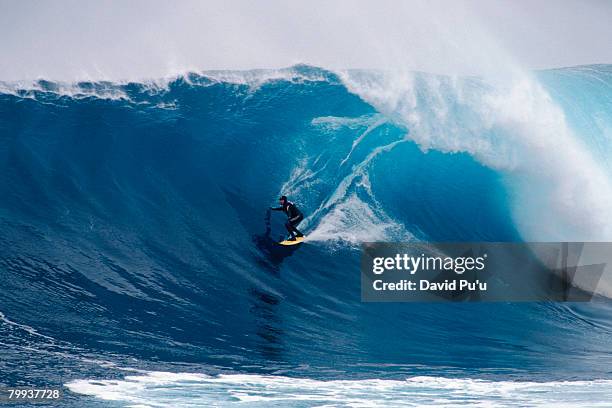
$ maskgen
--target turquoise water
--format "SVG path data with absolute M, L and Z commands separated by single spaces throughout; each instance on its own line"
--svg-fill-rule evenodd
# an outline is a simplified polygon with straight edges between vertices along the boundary
M 358 245 L 364 241 L 458 241 L 605 240 L 611 236 L 610 191 L 611 67 L 595 66 L 546 71 L 503 80 L 367 71 L 333 72 L 305 65 L 277 71 L 212 72 L 141 83 L 1 83 L 0 106 L 0 225 L 0 287 L 1 383 L 67 386 L 65 405 L 79 406 L 200 406 L 242 404 L 257 406 L 367 406 L 414 405 L 594 405 L 610 394 L 610 305 L 606 299 L 590 304 L 366 304 L 360 302 Z M 283 216 L 265 212 L 283 192 L 307 214 L 303 225 L 310 241 L 288 252 L 273 243 L 283 234 Z

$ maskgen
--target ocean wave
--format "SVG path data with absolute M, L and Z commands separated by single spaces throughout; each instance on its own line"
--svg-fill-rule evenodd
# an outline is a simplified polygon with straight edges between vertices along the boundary
M 609 240 L 612 235 L 612 213 L 607 203 L 612 197 L 611 173 L 594 157 L 589 149 L 588 135 L 570 127 L 563 111 L 533 75 L 529 74 L 491 81 L 484 78 L 458 78 L 399 72 L 374 73 L 370 72 L 344 72 L 340 76 L 349 89 L 373 105 L 387 117 L 407 127 L 407 137 L 425 150 L 434 149 L 449 153 L 466 152 L 485 165 L 503 173 L 514 195 L 513 206 L 517 225 L 526 240 L 542 241 L 567 240 Z M 594 67 L 589 67 L 591 75 L 601 75 L 601 81 L 610 80 Z M 569 71 L 561 70 L 559 75 L 566 75 Z
M 145 375 L 128 376 L 121 380 L 76 380 L 65 384 L 71 391 L 132 407 L 165 407 L 169 405 L 197 407 L 215 406 L 220 407 L 240 405 L 298 407 L 304 406 L 323 407 L 392 407 L 449 406 L 484 407 L 488 406 L 505 407 L 521 407 L 526 405 L 534 407 L 565 407 L 604 406 L 612 387 L 611 380 L 537 382 L 515 381 L 492 381 L 473 379 L 433 377 L 410 377 L 402 381 L 381 379 L 324 381 L 276 376 L 237 374 L 211 376 L 191 373 L 150 372 Z
M 410 73 L 353 72 L 338 73 L 300 65 L 280 72 L 190 74 L 159 83 L 84 83 L 71 90 L 40 82 L 29 98 L 0 94 L 0 193 L 0 244 L 0 308 L 11 320 L 0 319 L 0 327 L 12 336 L 7 353 L 22 356 L 21 339 L 31 354 L 47 350 L 48 341 L 28 329 L 61 343 L 61 359 L 74 353 L 135 356 L 141 361 L 188 362 L 254 374 L 304 375 L 316 379 L 326 372 L 332 380 L 343 380 L 353 372 L 384 378 L 376 363 L 398 362 L 410 365 L 402 374 L 474 376 L 475 371 L 547 381 L 562 378 L 590 380 L 609 376 L 609 308 L 605 303 L 589 304 L 572 314 L 563 304 L 427 305 L 368 304 L 359 302 L 359 245 L 365 241 L 519 241 L 535 237 L 606 238 L 609 179 L 604 161 L 610 116 L 600 108 L 607 95 L 592 85 L 609 77 L 597 69 L 546 72 L 519 82 L 490 82 L 482 78 L 453 78 Z M 287 194 L 307 216 L 301 226 L 310 239 L 288 252 L 276 244 L 285 232 L 283 214 L 266 212 L 280 194 Z M 89 375 L 77 370 L 79 378 L 109 378 L 107 371 Z M 0 358 L 0 370 L 13 360 Z M 60 354 L 55 354 L 48 367 L 54 367 Z M 570 104 L 577 97 L 584 98 L 579 106 Z

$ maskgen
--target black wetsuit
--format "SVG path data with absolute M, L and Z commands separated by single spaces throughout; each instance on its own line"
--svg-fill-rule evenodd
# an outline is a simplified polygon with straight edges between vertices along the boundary
M 285 226 L 289 233 L 292 238 L 297 234 L 298 238 L 299 237 L 304 235 L 296 228 L 299 223 L 304 219 L 303 215 L 296 205 L 290 201 L 286 201 L 286 202 L 283 206 L 271 208 L 272 210 L 277 211 L 284 211 L 289 218 Z

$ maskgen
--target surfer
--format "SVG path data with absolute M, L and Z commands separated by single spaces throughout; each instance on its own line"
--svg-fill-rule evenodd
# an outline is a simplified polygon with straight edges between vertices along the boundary
M 285 226 L 291 236 L 286 241 L 295 241 L 297 237 L 303 237 L 304 235 L 296 228 L 299 223 L 304 219 L 303 215 L 294 203 L 288 201 L 287 197 L 283 195 L 279 199 L 280 207 L 270 207 L 271 210 L 276 211 L 284 211 L 288 217 L 288 221 L 286 222 Z

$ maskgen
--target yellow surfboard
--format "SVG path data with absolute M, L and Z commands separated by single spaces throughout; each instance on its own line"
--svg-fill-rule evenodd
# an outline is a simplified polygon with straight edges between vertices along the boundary
M 291 241 L 285 240 L 278 243 L 281 245 L 287 246 L 296 245 L 301 243 L 304 241 L 305 237 L 296 237 L 296 239 L 295 241 Z

